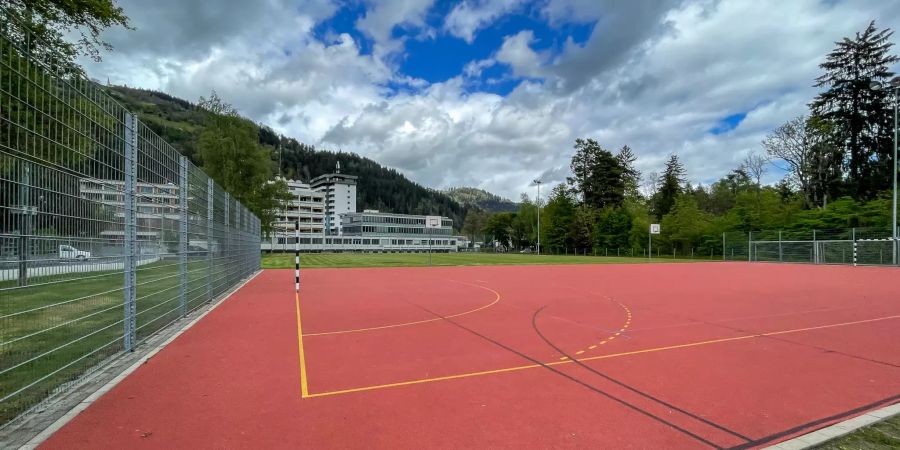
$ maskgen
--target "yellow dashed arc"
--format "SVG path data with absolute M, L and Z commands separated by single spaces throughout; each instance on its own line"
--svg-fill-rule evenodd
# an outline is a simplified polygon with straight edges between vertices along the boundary
M 609 297 L 608 299 L 618 304 L 626 312 L 626 320 L 622 327 L 613 334 L 604 339 L 597 344 L 589 345 L 588 350 L 592 350 L 613 340 L 618 336 L 625 332 L 629 328 L 632 316 L 630 309 L 627 306 L 620 302 Z M 577 350 L 574 355 L 580 355 L 585 354 L 586 350 Z M 566 355 L 559 358 L 560 361 L 565 361 L 569 359 Z

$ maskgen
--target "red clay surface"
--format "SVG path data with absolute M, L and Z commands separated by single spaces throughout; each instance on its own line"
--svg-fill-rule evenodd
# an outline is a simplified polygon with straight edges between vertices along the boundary
M 265 271 L 50 438 L 43 448 L 551 448 L 747 448 L 767 446 L 900 400 L 900 271 L 884 268 L 727 263 L 651 265 L 541 266 L 305 270 L 300 300 L 307 394 L 303 398 L 293 271 Z

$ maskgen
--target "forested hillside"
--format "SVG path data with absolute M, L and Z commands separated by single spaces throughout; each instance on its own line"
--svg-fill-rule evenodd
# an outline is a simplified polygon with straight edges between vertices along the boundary
M 465 206 L 476 207 L 484 211 L 491 212 L 511 212 L 517 210 L 518 204 L 479 188 L 467 187 L 456 187 L 445 190 L 444 192 L 460 204 Z
M 259 141 L 271 154 L 273 175 L 280 174 L 288 178 L 298 178 L 306 181 L 315 176 L 333 172 L 336 162 L 340 161 L 343 173 L 359 176 L 357 199 L 359 209 L 375 209 L 388 212 L 416 214 L 437 214 L 452 218 L 456 228 L 460 228 L 468 206 L 463 206 L 445 193 L 424 187 L 411 181 L 396 170 L 384 167 L 372 160 L 353 153 L 325 151 L 279 134 L 267 127 L 253 124 L 258 129 Z M 110 85 L 107 90 L 126 107 L 139 115 L 140 120 L 198 165 L 204 165 L 197 151 L 197 138 L 210 121 L 209 112 L 188 101 L 161 92 Z

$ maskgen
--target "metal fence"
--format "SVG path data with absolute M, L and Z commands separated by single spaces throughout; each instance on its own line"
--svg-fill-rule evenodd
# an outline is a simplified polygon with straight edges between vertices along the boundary
M 856 228 L 837 230 L 787 230 L 740 232 L 725 233 L 722 240 L 724 259 L 735 261 L 785 262 L 823 264 L 886 265 L 897 265 L 900 254 L 900 241 L 893 240 L 890 229 Z
M 260 268 L 260 220 L 91 81 L 57 63 L 28 30 L 15 23 L 0 9 L 2 24 L 0 32 L 0 426 L 89 373 L 120 352 L 129 351 L 155 333 L 232 288 Z

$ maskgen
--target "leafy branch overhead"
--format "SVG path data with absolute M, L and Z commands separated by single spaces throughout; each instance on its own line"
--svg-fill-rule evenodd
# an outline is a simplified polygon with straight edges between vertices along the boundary
M 106 29 L 119 26 L 130 30 L 129 21 L 122 8 L 116 5 L 115 0 L 87 0 L 73 1 L 51 0 L 6 0 L 3 6 L 5 13 L 31 30 L 36 39 L 32 46 L 41 48 L 35 55 L 44 55 L 52 59 L 49 63 L 63 63 L 74 70 L 80 71 L 74 60 L 80 55 L 87 56 L 96 61 L 101 60 L 101 51 L 108 51 L 113 48 L 101 38 L 101 33 Z M 80 36 L 73 43 L 67 37 L 74 34 Z

